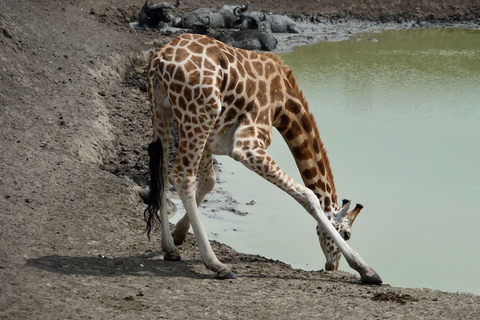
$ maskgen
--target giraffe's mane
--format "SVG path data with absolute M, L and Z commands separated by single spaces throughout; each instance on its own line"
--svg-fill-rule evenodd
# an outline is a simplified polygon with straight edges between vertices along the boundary
M 332 199 L 335 204 L 337 200 L 336 191 L 333 174 L 327 154 L 327 152 L 320 137 L 316 122 L 312 114 L 309 109 L 308 103 L 302 91 L 298 86 L 297 82 L 294 76 L 292 69 L 284 63 L 282 59 L 278 56 L 271 53 L 267 52 L 263 54 L 276 61 L 282 69 L 294 91 L 297 93 L 297 96 L 308 115 L 315 133 L 315 138 L 319 144 L 320 148 L 320 152 L 324 163 L 325 169 L 327 173 L 327 179 L 331 185 L 332 193 Z

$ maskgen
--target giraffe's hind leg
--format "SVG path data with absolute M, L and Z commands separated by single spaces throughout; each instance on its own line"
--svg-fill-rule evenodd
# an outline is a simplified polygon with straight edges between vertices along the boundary
M 161 229 L 161 247 L 164 254 L 164 260 L 176 261 L 181 259 L 179 251 L 175 245 L 171 234 L 167 208 L 166 189 L 168 178 L 168 162 L 169 144 L 171 137 L 171 132 L 173 117 L 173 112 L 169 107 L 164 105 L 166 95 L 162 89 L 156 89 L 153 101 L 151 101 L 152 107 L 152 122 L 154 130 L 153 136 L 155 141 L 161 141 L 162 151 L 162 163 L 159 175 L 160 186 L 161 190 L 158 190 L 161 196 L 159 209 Z M 151 179 L 155 179 L 155 177 L 151 177 Z
M 203 200 L 206 194 L 213 190 L 216 181 L 216 177 L 213 166 L 213 156 L 210 154 L 206 154 L 204 153 L 200 161 L 198 171 L 198 177 L 196 193 L 196 203 L 198 208 Z M 188 231 L 190 227 L 190 221 L 186 213 L 177 223 L 174 230 L 172 234 L 174 241 L 175 245 L 179 245 L 183 243 L 187 235 Z
M 170 180 L 178 193 L 186 210 L 189 222 L 191 223 L 204 265 L 210 270 L 216 273 L 217 278 L 224 279 L 236 278 L 236 276 L 229 267 L 218 260 L 211 246 L 206 232 L 200 217 L 199 211 L 197 205 L 195 190 L 196 176 L 199 165 L 208 136 L 214 125 L 219 109 L 210 113 L 202 114 L 201 116 L 195 115 L 196 119 L 196 123 L 201 123 L 201 126 L 196 125 L 196 128 L 202 128 L 201 132 L 194 133 L 192 123 L 184 121 L 179 121 L 179 145 L 175 162 L 170 175 Z

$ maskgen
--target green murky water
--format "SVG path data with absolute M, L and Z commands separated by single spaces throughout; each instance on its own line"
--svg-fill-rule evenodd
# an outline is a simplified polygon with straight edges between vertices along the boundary
M 339 197 L 362 203 L 365 207 L 355 223 L 350 244 L 382 277 L 384 282 L 395 286 L 436 288 L 441 290 L 480 293 L 480 277 L 478 271 L 480 260 L 480 241 L 477 234 L 480 220 L 480 31 L 447 29 L 437 30 L 386 31 L 382 33 L 356 36 L 347 41 L 302 47 L 281 56 L 291 66 L 315 116 L 333 168 Z M 315 233 L 315 222 L 297 203 L 282 192 L 228 158 L 218 157 L 223 166 L 223 184 L 218 185 L 241 202 L 240 209 L 251 213 L 244 218 L 225 211 L 218 220 L 204 217 L 207 230 L 212 233 L 212 238 L 225 242 L 243 252 L 261 254 L 307 270 L 322 269 L 325 261 Z M 301 182 L 293 160 L 281 137 L 277 133 L 269 151 L 285 171 Z M 351 271 L 343 259 L 341 269 Z M 256 202 L 254 206 L 243 205 L 252 200 Z

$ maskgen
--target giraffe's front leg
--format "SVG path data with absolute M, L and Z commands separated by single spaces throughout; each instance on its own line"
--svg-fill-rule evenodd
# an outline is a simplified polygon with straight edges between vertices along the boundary
M 265 150 L 259 147 L 251 148 L 243 148 L 242 144 L 238 142 L 232 153 L 232 157 L 236 160 L 241 162 L 247 167 L 286 192 L 290 195 L 302 205 L 318 223 L 318 227 L 326 231 L 335 242 L 347 260 L 350 266 L 360 274 L 362 283 L 381 284 L 382 280 L 376 272 L 363 261 L 359 254 L 350 248 L 350 247 L 335 229 L 321 208 L 317 196 L 309 189 L 301 185 L 286 174 L 282 170 Z

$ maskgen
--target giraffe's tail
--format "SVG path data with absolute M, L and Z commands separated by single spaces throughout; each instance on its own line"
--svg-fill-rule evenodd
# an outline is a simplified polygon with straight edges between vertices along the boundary
M 149 155 L 150 183 L 150 192 L 148 201 L 148 205 L 144 212 L 144 218 L 147 225 L 145 231 L 150 240 L 150 233 L 156 222 L 160 222 L 160 217 L 158 214 L 162 204 L 162 199 L 164 188 L 162 177 L 164 168 L 163 167 L 163 148 L 162 143 L 159 138 L 149 145 L 148 150 Z

